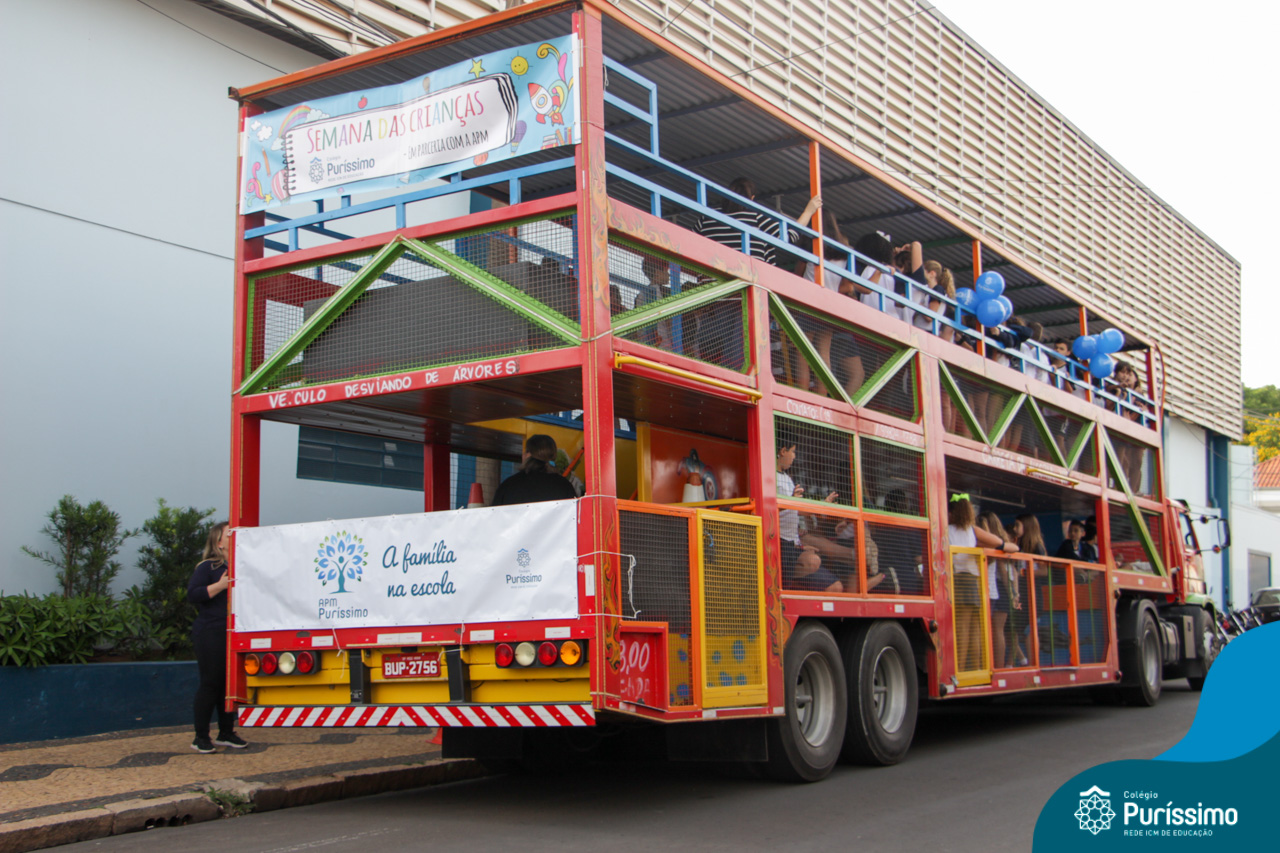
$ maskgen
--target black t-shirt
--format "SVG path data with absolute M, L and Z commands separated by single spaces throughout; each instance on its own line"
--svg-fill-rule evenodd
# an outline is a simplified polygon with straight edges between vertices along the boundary
M 520 471 L 503 481 L 495 494 L 492 505 L 497 506 L 577 498 L 577 493 L 573 486 L 564 476 L 548 471 Z
M 225 563 L 206 560 L 198 564 L 189 581 L 187 595 L 188 601 L 196 605 L 198 612 L 193 628 L 198 629 L 219 624 L 225 629 L 227 618 L 227 595 L 226 590 L 211 598 L 208 593 L 207 587 L 219 580 L 228 569 Z

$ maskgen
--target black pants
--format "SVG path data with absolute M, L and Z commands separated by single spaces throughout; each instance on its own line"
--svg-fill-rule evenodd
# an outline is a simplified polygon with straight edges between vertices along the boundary
M 195 694 L 193 707 L 195 735 L 205 737 L 209 735 L 211 718 L 216 709 L 220 735 L 234 732 L 235 715 L 225 710 L 226 662 L 226 629 L 224 624 L 218 624 L 196 627 L 193 631 L 193 642 L 199 673 L 199 685 Z

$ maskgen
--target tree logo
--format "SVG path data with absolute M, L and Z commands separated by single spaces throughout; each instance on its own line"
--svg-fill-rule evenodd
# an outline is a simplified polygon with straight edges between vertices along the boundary
M 330 581 L 336 579 L 338 584 L 337 593 L 346 593 L 345 582 L 348 578 L 357 582 L 362 579 L 363 567 L 367 561 L 366 552 L 362 539 L 344 531 L 334 536 L 326 536 L 318 549 L 315 561 L 315 570 L 323 587 Z
M 1103 791 L 1095 785 L 1080 794 L 1079 806 L 1075 814 L 1079 822 L 1079 829 L 1089 831 L 1096 836 L 1100 831 L 1111 828 L 1111 821 L 1116 815 L 1111 806 L 1109 792 Z

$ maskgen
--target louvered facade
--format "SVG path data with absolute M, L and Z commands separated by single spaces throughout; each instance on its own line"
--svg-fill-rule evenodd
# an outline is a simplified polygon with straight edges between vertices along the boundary
M 1169 412 L 1233 438 L 1240 432 L 1240 268 L 1237 261 L 1157 197 L 942 15 L 908 0 L 806 0 L 800 2 L 728 0 L 620 0 L 618 8 L 725 75 L 805 122 L 902 185 L 906 193 L 961 220 L 971 233 L 1082 297 L 1109 317 L 1159 343 L 1166 358 Z M 504 2 L 429 2 L 425 0 L 277 0 L 265 5 L 242 0 L 201 0 L 206 5 L 332 55 L 357 52 L 505 9 Z

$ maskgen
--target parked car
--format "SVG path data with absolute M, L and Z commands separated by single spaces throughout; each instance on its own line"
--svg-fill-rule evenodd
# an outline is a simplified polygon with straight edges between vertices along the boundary
M 1251 604 L 1260 622 L 1264 624 L 1280 620 L 1280 587 L 1271 587 L 1257 590 L 1253 596 Z

